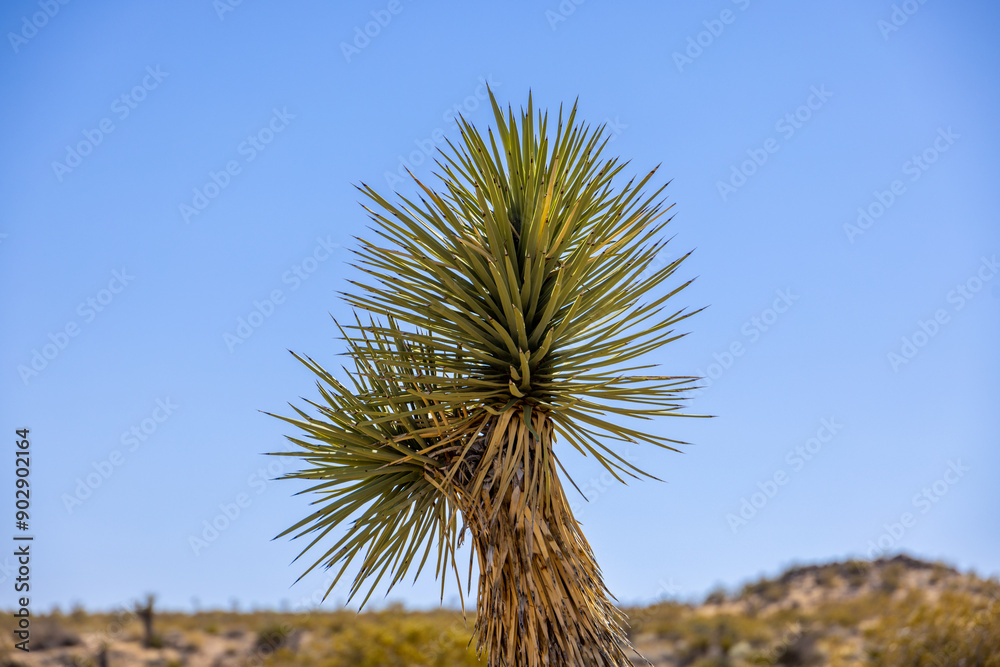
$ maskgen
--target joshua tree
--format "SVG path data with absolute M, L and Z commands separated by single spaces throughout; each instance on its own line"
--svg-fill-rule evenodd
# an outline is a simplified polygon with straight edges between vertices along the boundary
M 360 186 L 380 244 L 360 239 L 358 267 L 368 274 L 345 299 L 356 311 L 354 324 L 338 326 L 355 369 L 339 379 L 308 356 L 295 356 L 318 377 L 319 398 L 285 419 L 305 434 L 289 438 L 297 447 L 284 455 L 301 457 L 304 468 L 285 477 L 311 480 L 319 509 L 281 534 L 312 537 L 305 554 L 337 527 L 347 532 L 320 548 L 321 555 L 306 573 L 320 565 L 337 570 L 337 580 L 357 558 L 352 595 L 383 582 L 393 586 L 413 569 L 418 574 L 433 553 L 442 588 L 449 570 L 462 582 L 455 553 L 468 533 L 479 572 L 475 629 L 478 649 L 493 667 L 630 665 L 631 648 L 596 561 L 564 494 L 555 447 L 557 439 L 596 459 L 618 479 L 646 475 L 614 450 L 612 441 L 650 443 L 671 449 L 680 442 L 619 424 L 627 418 L 679 415 L 685 393 L 697 378 L 648 375 L 639 357 L 681 336 L 673 328 L 693 312 L 664 310 L 666 302 L 688 283 L 655 292 L 688 255 L 654 266 L 668 209 L 660 198 L 665 185 L 646 195 L 643 190 L 656 171 L 615 187 L 613 181 L 626 165 L 603 157 L 604 129 L 577 125 L 575 104 L 564 123 L 562 108 L 553 137 L 545 114 L 535 115 L 530 98 L 518 121 L 509 107 L 506 116 L 490 94 L 497 128 L 484 136 L 462 118 L 460 142 L 440 154 L 437 190 L 414 178 L 420 201 L 397 195 L 395 204 L 365 184 Z
M 136 613 L 142 621 L 144 630 L 144 645 L 147 647 L 153 647 L 156 642 L 156 636 L 153 629 L 155 596 L 152 594 L 147 594 L 145 605 L 139 605 L 137 602 L 135 606 Z
M 108 667 L 108 645 L 106 642 L 102 642 L 99 647 L 98 652 L 96 656 L 96 661 L 97 667 Z

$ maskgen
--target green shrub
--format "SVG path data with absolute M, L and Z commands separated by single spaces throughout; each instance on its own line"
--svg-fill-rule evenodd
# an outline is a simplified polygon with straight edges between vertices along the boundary
M 350 632 L 345 632 L 333 640 L 333 653 L 338 656 L 333 662 L 327 663 L 325 667 L 454 667 L 481 665 L 473 649 L 468 646 L 471 636 L 468 630 L 460 626 L 440 626 L 415 617 L 396 619 L 382 615 L 378 622 L 368 620 L 361 622 Z
M 984 600 L 962 592 L 945 591 L 936 603 L 923 603 L 916 605 L 900 605 L 890 613 L 881 614 L 878 624 L 867 633 L 869 641 L 869 663 L 873 665 L 905 665 L 909 667 L 937 667 L 941 665 L 962 665 L 981 667 L 1000 667 L 1000 604 L 995 600 Z

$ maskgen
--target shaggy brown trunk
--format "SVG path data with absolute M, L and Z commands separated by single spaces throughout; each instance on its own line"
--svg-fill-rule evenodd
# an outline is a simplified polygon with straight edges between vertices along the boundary
M 593 554 L 573 515 L 558 479 L 556 462 L 552 454 L 553 428 L 546 414 L 537 412 L 532 417 L 532 430 L 519 418 L 498 421 L 471 447 L 465 462 L 479 474 L 459 476 L 465 491 L 461 499 L 466 525 L 471 534 L 480 569 L 476 626 L 479 652 L 487 654 L 489 667 L 613 667 L 633 665 L 628 655 L 635 655 L 620 624 L 624 617 L 612 603 Z M 483 456 L 492 439 L 502 451 L 501 456 Z M 478 470 L 480 459 L 494 462 L 489 470 Z M 492 437 L 498 427 L 505 431 L 499 438 Z M 502 488 L 505 477 L 511 481 Z

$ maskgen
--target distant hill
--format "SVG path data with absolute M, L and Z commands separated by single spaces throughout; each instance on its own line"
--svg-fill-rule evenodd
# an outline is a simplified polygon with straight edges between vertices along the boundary
M 645 608 L 629 610 L 633 641 L 656 666 L 730 667 L 749 665 L 957 667 L 1000 667 L 1000 582 L 958 572 L 953 567 L 900 555 L 873 561 L 852 561 L 793 567 L 776 577 L 758 579 L 736 592 L 713 591 L 700 606 L 667 602 Z
M 914 588 L 927 593 L 949 590 L 983 591 L 990 586 L 974 575 L 962 574 L 950 566 L 924 561 L 905 555 L 898 555 L 891 558 L 872 561 L 851 561 L 792 567 L 774 579 L 764 578 L 744 586 L 737 595 L 731 597 L 720 591 L 709 595 L 704 604 L 739 613 L 749 613 L 782 609 L 811 609 L 821 605 L 881 593 L 893 593 L 898 598 Z
M 792 567 L 777 577 L 756 580 L 735 591 L 713 591 L 700 605 L 669 601 L 628 610 L 630 637 L 649 663 L 636 656 L 633 664 L 661 667 L 748 667 L 761 665 L 856 667 L 1000 667 L 1000 581 L 959 572 L 949 566 L 900 555 L 893 558 Z M 0 618 L 0 667 L 134 667 L 151 665 L 170 667 L 468 667 L 479 664 L 469 643 L 473 619 L 451 610 L 415 612 L 395 607 L 359 615 L 347 610 L 300 613 L 261 612 L 244 614 L 215 611 L 194 614 L 154 613 L 150 635 L 139 611 L 126 608 L 117 614 L 89 614 L 82 611 L 33 618 L 30 654 L 13 649 L 13 617 L 7 613 Z

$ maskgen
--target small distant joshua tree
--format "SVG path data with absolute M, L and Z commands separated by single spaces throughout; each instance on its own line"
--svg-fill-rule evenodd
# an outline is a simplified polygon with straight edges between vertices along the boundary
M 148 594 L 144 605 L 140 605 L 136 602 L 136 613 L 142 622 L 144 631 L 144 645 L 147 647 L 155 647 L 158 639 L 154 632 L 153 624 L 154 618 L 154 609 L 155 595 Z
M 97 667 L 108 667 L 108 645 L 106 642 L 102 642 L 98 648 L 98 652 L 95 659 Z
M 517 120 L 509 107 L 506 116 L 490 93 L 496 124 L 485 136 L 461 118 L 461 141 L 440 154 L 437 190 L 414 178 L 420 201 L 396 195 L 397 204 L 361 184 L 379 244 L 360 239 L 359 266 L 367 275 L 345 299 L 356 309 L 354 324 L 338 326 L 354 367 L 341 381 L 308 356 L 294 355 L 318 377 L 319 398 L 284 420 L 302 432 L 291 440 L 304 467 L 284 478 L 311 480 L 317 510 L 281 534 L 312 537 L 306 548 L 322 552 L 302 576 L 320 565 L 338 570 L 330 591 L 353 561 L 358 568 L 350 596 L 368 588 L 363 605 L 380 582 L 393 586 L 412 570 L 418 575 L 432 555 L 443 596 L 449 570 L 462 583 L 455 552 L 468 533 L 479 571 L 475 632 L 478 650 L 492 667 L 625 666 L 634 653 L 590 547 L 564 493 L 555 446 L 557 438 L 598 461 L 618 479 L 646 475 L 616 452 L 612 442 L 646 442 L 672 450 L 679 441 L 617 424 L 615 417 L 680 416 L 685 394 L 698 378 L 651 375 L 640 357 L 681 336 L 674 327 L 697 311 L 664 309 L 688 283 L 655 293 L 688 255 L 649 271 L 664 242 L 659 235 L 668 220 L 659 189 L 643 192 L 656 171 L 616 187 L 612 182 L 626 164 L 600 157 L 607 142 L 603 129 L 577 125 L 575 104 L 564 123 L 562 108 L 553 137 L 546 114 L 534 113 L 531 97 Z M 337 528 L 345 533 L 318 546 Z

